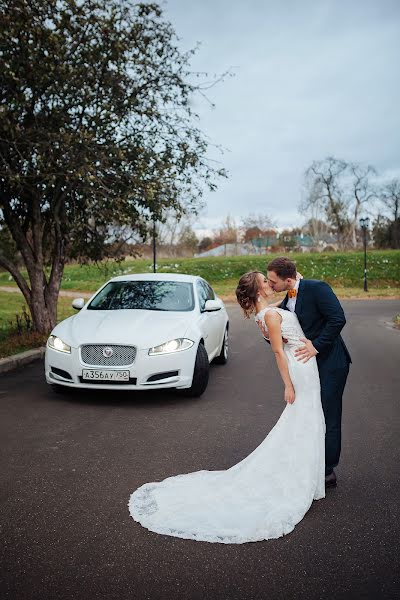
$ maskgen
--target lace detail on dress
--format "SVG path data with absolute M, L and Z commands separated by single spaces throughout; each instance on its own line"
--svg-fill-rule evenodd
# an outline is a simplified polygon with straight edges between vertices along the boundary
M 318 371 L 315 358 L 305 363 L 297 362 L 291 350 L 303 333 L 295 314 L 274 307 L 282 316 L 282 333 L 289 340 L 285 347 L 290 374 L 296 393 L 295 404 L 286 405 L 278 421 L 262 443 L 249 455 L 237 464 L 224 471 L 201 471 L 169 477 L 160 482 L 145 483 L 130 496 L 129 508 L 132 518 L 153 532 L 181 538 L 225 544 L 238 544 L 276 538 L 291 532 L 295 526 L 305 515 L 314 499 L 323 498 L 325 494 L 324 447 L 325 424 L 320 399 L 320 388 Z
M 298 320 L 295 314 L 287 310 L 276 307 L 267 307 L 258 312 L 254 318 L 256 321 L 264 323 L 266 335 L 268 333 L 264 318 L 265 313 L 270 310 L 274 310 L 280 314 L 282 318 L 281 326 L 282 336 L 288 341 L 284 344 L 286 349 L 303 345 L 303 342 L 300 342 L 300 339 L 305 337 Z

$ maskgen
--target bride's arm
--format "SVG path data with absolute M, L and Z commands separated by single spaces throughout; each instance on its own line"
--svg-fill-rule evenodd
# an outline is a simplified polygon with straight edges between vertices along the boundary
M 265 315 L 265 320 L 268 330 L 271 347 L 275 355 L 276 361 L 285 387 L 284 400 L 291 404 L 295 401 L 295 391 L 290 377 L 287 360 L 283 348 L 281 326 L 281 316 L 275 311 L 268 311 Z

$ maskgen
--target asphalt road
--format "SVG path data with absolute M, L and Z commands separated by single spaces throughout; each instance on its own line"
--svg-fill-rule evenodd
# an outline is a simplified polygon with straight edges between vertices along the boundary
M 399 300 L 342 302 L 349 321 L 343 333 L 354 360 L 345 394 L 342 461 L 338 470 L 339 485 L 313 506 L 292 534 L 276 540 L 238 545 L 211 544 L 161 536 L 147 531 L 130 518 L 127 505 L 130 493 L 143 483 L 171 475 L 203 469 L 227 469 L 250 453 L 264 438 L 283 410 L 283 391 L 271 351 L 259 336 L 255 324 L 242 318 L 235 306 L 229 309 L 231 320 L 231 359 L 227 366 L 213 366 L 207 392 L 199 399 L 179 399 L 172 393 L 75 393 L 64 396 L 54 395 L 45 383 L 40 362 L 0 378 L 1 487 L 1 597 L 17 599 L 191 599 L 245 600 L 260 599 L 400 599 L 399 551 L 400 493 L 399 467 L 400 461 L 400 332 L 385 325 L 400 309 Z

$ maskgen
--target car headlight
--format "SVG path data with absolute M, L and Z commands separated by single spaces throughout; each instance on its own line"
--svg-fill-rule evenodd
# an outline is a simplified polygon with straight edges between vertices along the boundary
M 71 353 L 71 347 L 60 339 L 59 337 L 52 335 L 48 338 L 48 346 L 53 349 L 62 352 L 67 353 Z
M 188 349 L 193 346 L 194 342 L 192 340 L 183 338 L 179 338 L 177 339 L 171 340 L 158 346 L 149 349 L 148 355 L 157 355 L 178 352 Z

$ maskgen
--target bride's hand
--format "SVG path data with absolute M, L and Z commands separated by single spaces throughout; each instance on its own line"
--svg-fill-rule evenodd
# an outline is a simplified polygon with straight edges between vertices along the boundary
M 293 387 L 294 386 L 286 386 L 285 389 L 284 398 L 287 403 L 292 404 L 294 403 L 295 399 L 295 391 Z
M 296 276 L 296 280 L 298 280 L 303 279 L 303 275 L 299 272 L 297 270 Z

